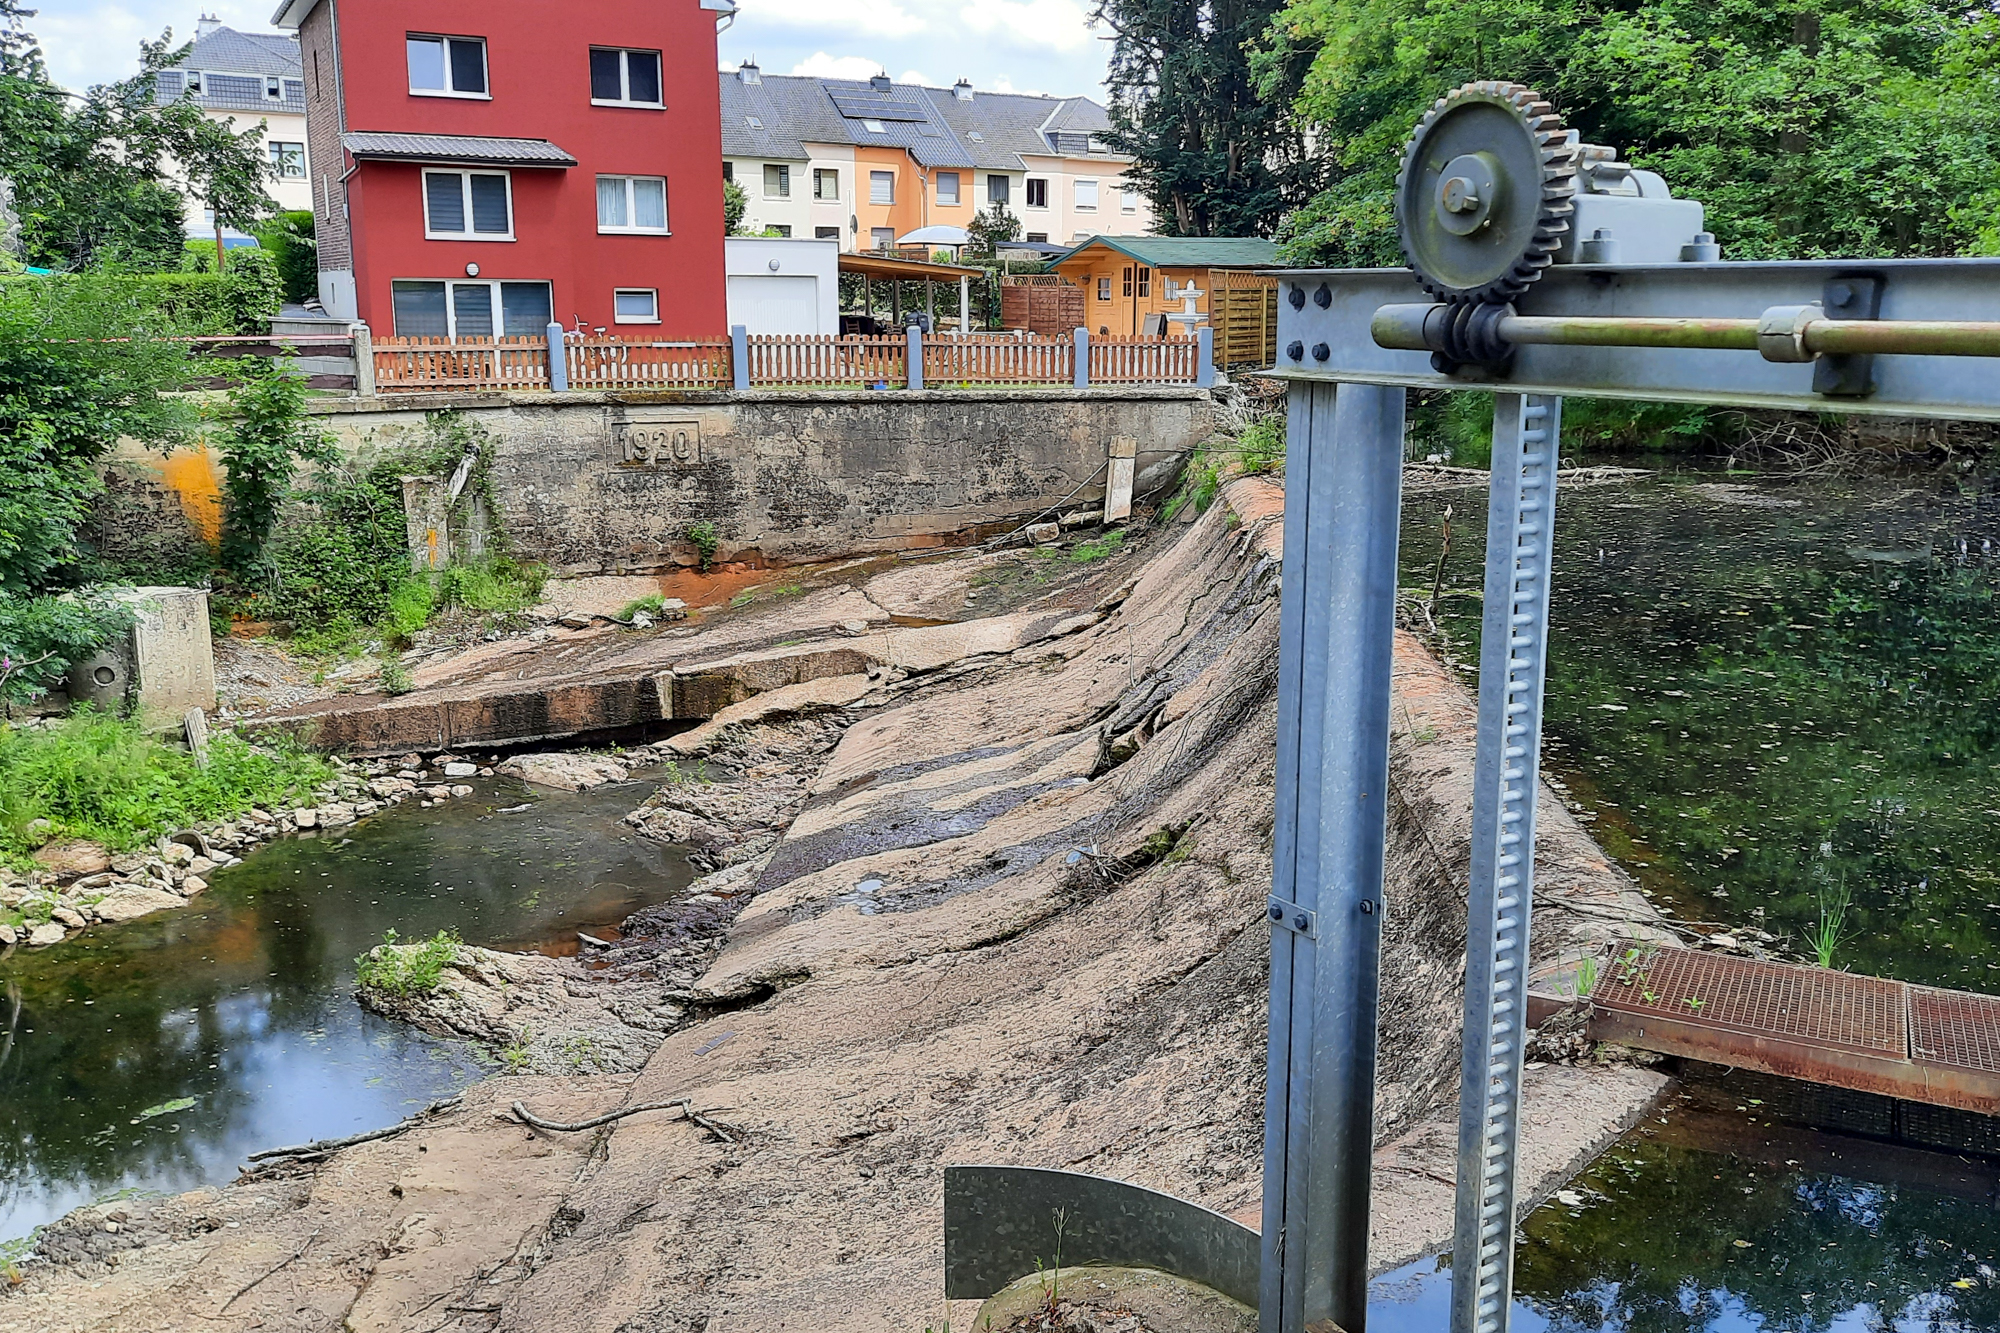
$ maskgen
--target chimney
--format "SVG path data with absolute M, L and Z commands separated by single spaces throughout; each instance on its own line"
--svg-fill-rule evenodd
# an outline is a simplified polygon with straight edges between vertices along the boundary
M 222 27 L 218 17 L 213 14 L 202 14 L 198 20 L 196 27 L 196 40 L 208 38 Z
M 737 76 L 742 83 L 748 85 L 756 85 L 761 84 L 761 68 L 755 63 L 754 55 L 751 59 L 745 61 L 740 65 Z
M 885 70 L 870 78 L 870 84 L 874 89 L 885 92 L 891 90 L 892 82 Z
M 961 78 L 953 86 L 952 91 L 955 99 L 965 102 L 970 102 L 974 100 L 974 89 L 968 79 Z

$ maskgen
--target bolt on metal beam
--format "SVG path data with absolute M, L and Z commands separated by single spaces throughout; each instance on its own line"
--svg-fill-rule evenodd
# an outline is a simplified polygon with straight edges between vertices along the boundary
M 1452 1308 L 1452 1333 L 1506 1333 L 1510 1323 L 1516 1178 L 1533 877 L 1533 858 L 1561 399 L 1549 395 L 1496 394 L 1481 650 L 1460 1101 Z
M 1291 394 L 1280 649 L 1278 745 L 1260 1312 L 1260 1333 L 1304 1333 L 1330 1319 L 1347 1333 L 1362 1333 L 1366 1317 L 1370 1188 L 1397 551 L 1405 402 L 1402 389 L 1344 384 L 1301 386 Z

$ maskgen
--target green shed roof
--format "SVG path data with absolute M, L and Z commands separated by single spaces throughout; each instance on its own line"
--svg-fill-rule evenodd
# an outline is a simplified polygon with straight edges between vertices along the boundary
M 1081 242 L 1056 261 L 1058 265 L 1094 246 L 1103 246 L 1155 267 L 1274 268 L 1283 266 L 1273 241 L 1251 237 L 1126 237 L 1096 236 Z

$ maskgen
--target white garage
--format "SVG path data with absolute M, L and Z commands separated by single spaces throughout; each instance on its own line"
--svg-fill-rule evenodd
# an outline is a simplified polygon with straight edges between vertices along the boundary
M 838 241 L 766 237 L 730 237 L 725 240 L 729 326 L 744 326 L 751 335 L 838 334 Z

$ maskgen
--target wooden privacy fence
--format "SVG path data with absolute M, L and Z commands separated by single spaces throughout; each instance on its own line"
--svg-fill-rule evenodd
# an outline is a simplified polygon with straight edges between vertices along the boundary
M 561 364 L 552 384 L 549 337 L 387 338 L 371 342 L 374 392 L 549 390 L 707 390 L 737 388 L 848 388 L 977 385 L 1076 385 L 1079 338 L 990 334 L 922 337 L 920 365 L 911 366 L 912 340 L 908 333 L 860 336 L 802 335 L 744 336 L 740 331 L 731 339 L 680 341 L 560 333 Z M 1086 339 L 1086 384 L 1119 385 L 1206 385 L 1206 337 Z M 370 346 L 364 329 L 356 329 L 356 349 Z
M 821 335 L 760 335 L 746 338 L 749 364 L 749 382 L 752 387 L 862 387 L 879 384 L 901 387 L 907 380 L 908 338 L 901 335 L 833 336 Z
M 729 388 L 732 383 L 731 345 L 727 339 L 698 341 L 664 341 L 570 334 L 564 337 L 569 388 L 580 390 L 605 389 L 698 389 Z

